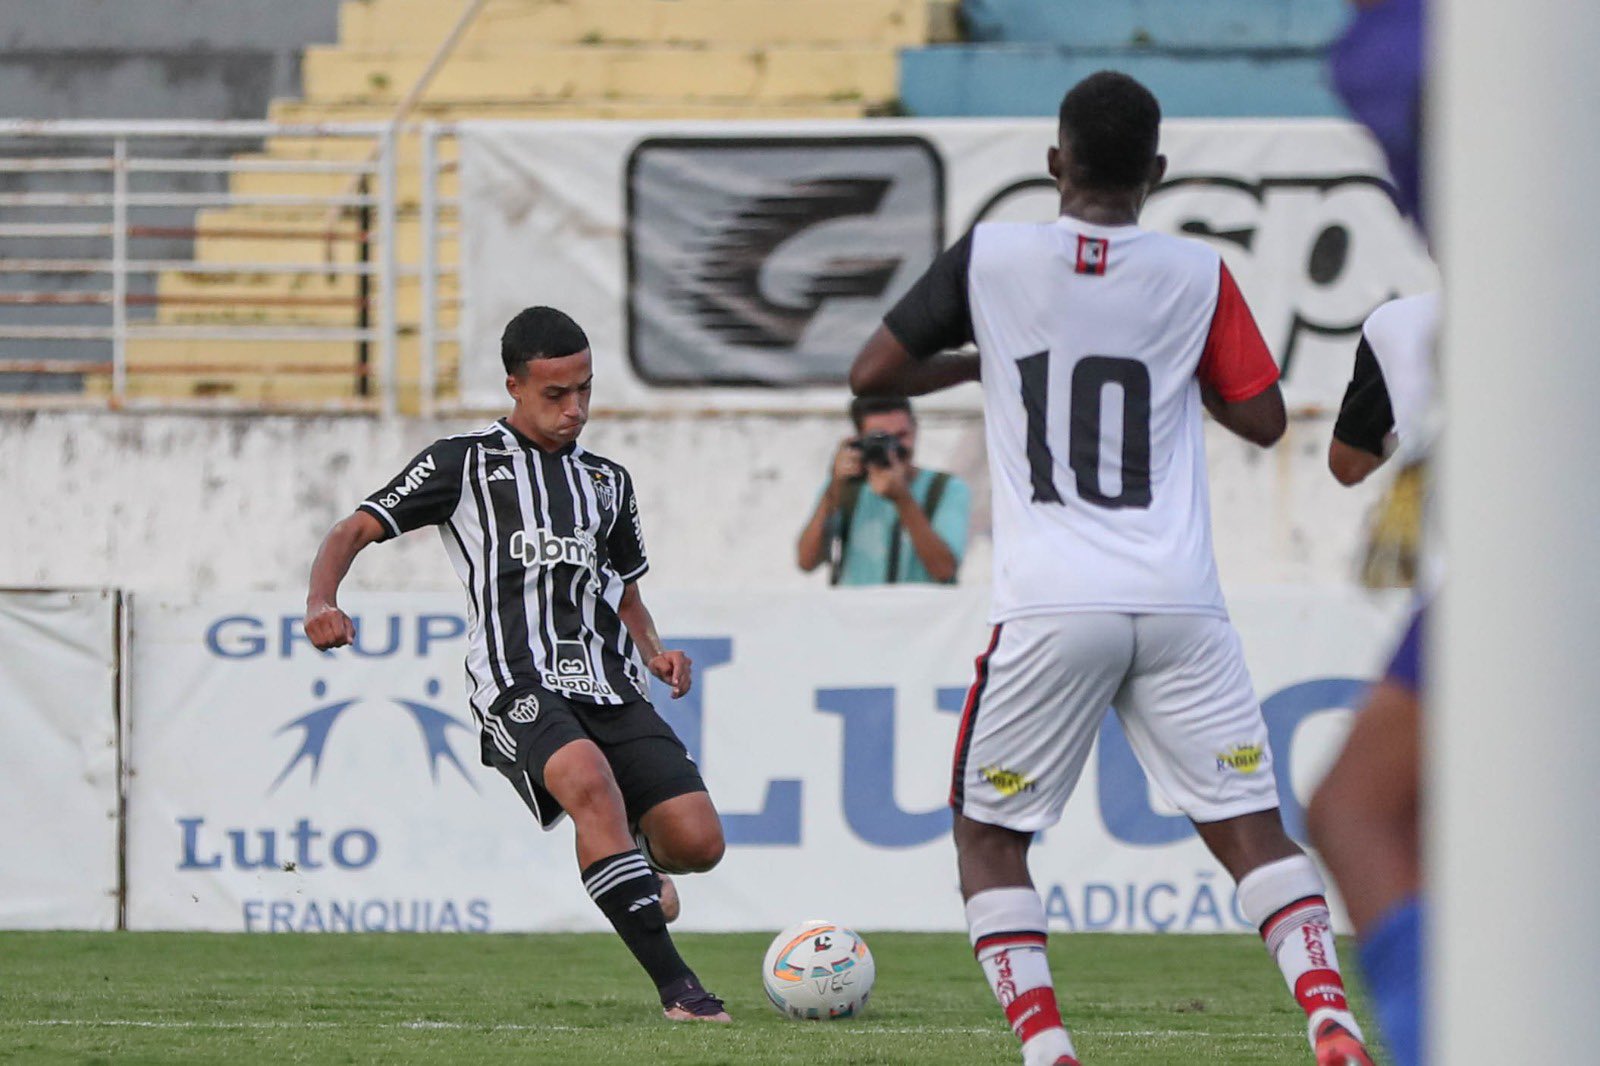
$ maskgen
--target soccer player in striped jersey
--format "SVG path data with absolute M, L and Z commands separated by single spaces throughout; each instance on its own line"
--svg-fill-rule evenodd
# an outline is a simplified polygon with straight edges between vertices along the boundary
M 648 670 L 681 698 L 692 683 L 688 656 L 664 647 L 636 584 L 648 569 L 633 481 L 621 465 L 584 450 L 577 441 L 588 419 L 593 376 L 588 337 L 570 317 L 550 307 L 523 310 L 505 328 L 501 350 L 514 410 L 482 430 L 436 441 L 328 533 L 313 563 L 304 629 L 318 649 L 338 648 L 354 639 L 353 622 L 337 604 L 338 587 L 356 555 L 368 545 L 426 526 L 434 526 L 469 597 L 467 675 L 483 761 L 503 773 L 545 830 L 569 814 L 574 822 L 578 863 L 585 888 L 654 982 L 669 1020 L 730 1021 L 722 1003 L 703 987 L 677 951 L 665 924 L 676 914 L 675 891 L 659 872 L 701 872 L 716 866 L 725 849 L 720 820 L 689 752 L 648 701 Z
M 1076 1051 L 1060 1015 L 1047 962 L 1045 909 L 1026 862 L 1033 835 L 1055 824 L 1081 772 L 1107 707 L 1113 707 L 1148 776 L 1189 816 L 1201 838 L 1238 883 L 1238 906 L 1261 934 L 1307 1020 L 1308 1038 L 1319 1066 L 1372 1066 L 1343 989 L 1322 881 L 1313 863 L 1283 831 L 1265 723 L 1220 589 L 1212 548 L 1201 407 L 1242 438 L 1269 447 L 1286 428 L 1278 371 L 1236 284 L 1213 247 L 1137 227 L 1139 209 L 1166 169 L 1158 150 L 1160 108 L 1148 90 L 1127 75 L 1101 71 L 1066 93 L 1048 163 L 1060 191 L 1060 218 L 1046 224 L 981 223 L 935 261 L 891 312 L 857 358 L 850 380 L 857 393 L 920 393 L 964 380 L 981 380 L 994 502 L 993 632 L 963 713 L 953 770 L 954 833 L 969 931 L 978 960 L 1021 1042 L 1025 1066 L 1077 1066 Z M 973 341 L 979 356 L 942 355 Z

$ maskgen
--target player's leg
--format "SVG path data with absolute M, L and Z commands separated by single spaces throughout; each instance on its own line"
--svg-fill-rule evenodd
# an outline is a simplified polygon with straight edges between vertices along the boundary
M 715 867 L 724 855 L 725 843 L 720 818 L 698 770 L 682 742 L 648 701 L 638 700 L 617 708 L 604 708 L 589 717 L 589 729 L 604 751 L 623 796 L 636 844 L 652 867 L 663 873 L 682 874 L 706 872 Z
M 720 820 L 707 792 L 701 791 L 673 797 L 654 806 L 640 819 L 634 833 L 634 839 L 641 852 L 660 876 L 662 907 L 669 925 L 681 914 L 681 898 L 672 875 L 707 872 L 719 863 L 726 850 Z
M 1021 1042 L 1026 1066 L 1076 1064 L 1076 1052 L 1060 1015 L 1046 953 L 1047 929 L 1043 901 L 1031 883 L 1026 855 L 1034 833 L 1055 823 L 1084 766 L 1105 709 L 1133 654 L 1131 619 L 1120 615 L 1076 614 L 1015 620 L 997 628 L 988 651 L 980 659 L 962 716 L 954 762 L 951 802 L 955 812 L 954 833 L 967 920 L 974 951 L 991 988 Z
M 1422 1061 L 1421 1032 L 1422 984 L 1419 813 L 1421 707 L 1413 691 L 1388 680 L 1375 687 L 1354 724 L 1344 748 L 1313 797 L 1308 810 L 1308 825 L 1313 839 L 1342 894 L 1359 939 L 1362 965 L 1389 1052 L 1397 1063 L 1408 1066 Z
M 624 797 L 606 757 L 563 698 L 543 690 L 508 694 L 492 708 L 486 724 L 490 759 L 507 776 L 547 829 L 564 813 L 573 819 L 579 871 L 588 893 L 655 984 L 669 1017 L 681 998 L 704 991 L 672 942 L 661 908 L 659 879 L 633 844 Z M 729 1020 L 718 1003 L 698 1016 L 711 1020 Z
M 1266 729 L 1235 630 L 1223 619 L 1192 615 L 1149 615 L 1138 618 L 1136 662 L 1116 705 L 1131 747 L 1156 785 L 1190 817 L 1202 839 L 1237 882 L 1239 908 L 1260 933 L 1308 1021 L 1308 1037 L 1321 1065 L 1338 1066 L 1369 1064 L 1357 1024 L 1347 1004 L 1322 880 L 1315 866 L 1283 830 Z
M 725 843 L 719 816 L 708 792 L 702 790 L 677 795 L 653 804 L 638 818 L 636 839 L 653 866 L 661 872 L 683 874 L 708 872 L 720 862 L 725 852 Z
M 709 871 L 720 861 L 726 848 L 720 820 L 700 775 L 685 746 L 648 701 L 637 700 L 618 707 L 595 708 L 585 717 L 586 728 L 602 750 L 621 796 L 631 842 L 657 876 L 662 919 L 669 923 L 677 918 L 680 907 L 677 887 L 663 871 L 685 873 Z M 684 984 L 662 989 L 662 1000 L 669 1017 L 679 1020 L 712 1016 L 727 1018 L 721 1003 L 694 980 Z

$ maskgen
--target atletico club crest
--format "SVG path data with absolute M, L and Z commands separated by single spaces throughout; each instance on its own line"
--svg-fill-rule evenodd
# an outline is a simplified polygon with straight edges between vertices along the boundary
M 1079 274 L 1105 275 L 1109 249 L 1109 240 L 1079 235 L 1077 243 L 1077 251 L 1075 272 Z
M 590 474 L 598 501 L 602 509 L 615 511 L 616 506 L 616 490 L 609 471 L 597 469 L 591 469 Z

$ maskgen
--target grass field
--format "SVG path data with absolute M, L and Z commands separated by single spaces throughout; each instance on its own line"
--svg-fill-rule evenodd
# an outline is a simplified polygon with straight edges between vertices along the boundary
M 765 935 L 682 935 L 683 953 L 735 1014 L 735 1026 L 675 1025 L 662 1020 L 651 990 L 618 941 L 607 935 L 467 936 L 389 934 L 361 936 L 0 933 L 0 1063 L 346 1063 L 737 1064 L 850 1064 L 911 1063 L 1013 1066 L 1021 1059 L 961 935 L 879 934 L 868 937 L 879 969 L 868 1015 L 851 1022 L 795 1024 L 779 1017 L 763 1000 L 758 973 Z M 1086 1064 L 1306 1064 L 1303 1022 L 1257 939 L 1244 936 L 1126 936 L 1079 934 L 1053 937 L 1051 951 L 1068 1019 Z

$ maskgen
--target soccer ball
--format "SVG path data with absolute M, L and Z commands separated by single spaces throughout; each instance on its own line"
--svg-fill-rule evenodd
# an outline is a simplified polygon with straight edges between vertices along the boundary
M 854 932 L 833 922 L 810 920 L 784 930 L 771 943 L 763 963 L 763 985 L 770 1002 L 783 1016 L 800 1020 L 830 1020 L 857 1016 L 863 1012 L 875 979 L 875 962 L 864 940 Z

